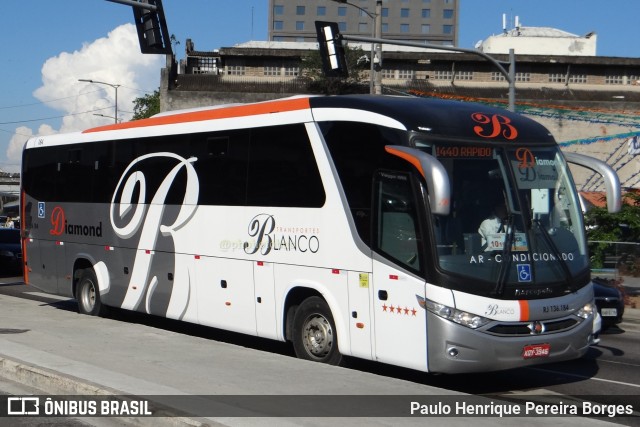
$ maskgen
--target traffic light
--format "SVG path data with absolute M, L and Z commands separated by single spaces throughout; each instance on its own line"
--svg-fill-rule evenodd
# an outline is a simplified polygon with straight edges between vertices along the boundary
M 147 54 L 172 54 L 172 48 L 169 38 L 168 31 L 161 0 L 142 0 L 138 3 L 155 6 L 155 10 L 147 9 L 140 6 L 134 6 L 133 10 L 139 41 L 141 52 Z
M 342 38 L 339 32 L 338 24 L 334 22 L 315 21 L 317 36 L 324 72 L 326 77 L 348 77 L 348 71 L 345 56 L 344 48 L 342 44 Z

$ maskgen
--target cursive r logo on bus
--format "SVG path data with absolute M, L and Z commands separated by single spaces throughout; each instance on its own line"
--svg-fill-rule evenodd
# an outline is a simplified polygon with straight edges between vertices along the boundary
M 63 210 L 59 205 L 53 209 L 51 216 L 51 223 L 52 227 L 49 233 L 54 236 L 59 236 L 63 234 L 65 225 L 65 215 Z
M 505 116 L 494 114 L 490 116 L 479 112 L 471 114 L 471 118 L 480 125 L 473 127 L 475 134 L 483 138 L 495 138 L 501 135 L 508 140 L 513 140 L 517 138 L 518 134 L 516 127 L 511 124 L 511 119 Z

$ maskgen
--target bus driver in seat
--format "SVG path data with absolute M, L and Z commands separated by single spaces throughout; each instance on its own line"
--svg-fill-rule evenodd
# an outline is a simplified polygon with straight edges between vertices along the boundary
M 507 218 L 507 211 L 505 203 L 499 203 L 494 209 L 491 215 L 480 224 L 478 231 L 482 239 L 482 250 L 487 251 L 492 250 L 488 246 L 488 241 L 492 235 L 506 232 L 506 226 L 505 221 Z

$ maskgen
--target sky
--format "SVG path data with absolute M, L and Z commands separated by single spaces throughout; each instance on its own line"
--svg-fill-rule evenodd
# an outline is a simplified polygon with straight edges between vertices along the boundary
M 0 35 L 3 63 L 0 72 L 0 170 L 18 173 L 22 147 L 30 136 L 76 131 L 113 122 L 116 89 L 108 85 L 79 82 L 81 78 L 118 85 L 118 116 L 127 120 L 133 114 L 133 100 L 158 89 L 165 56 L 140 54 L 131 7 L 103 0 L 2 0 L 0 7 Z M 640 0 L 459 0 L 459 47 L 472 48 L 479 41 L 502 31 L 502 13 L 511 23 L 517 15 L 522 26 L 554 27 L 580 36 L 595 31 L 598 35 L 596 53 L 600 56 L 640 57 L 640 33 L 638 23 Z M 191 37 L 197 50 L 207 51 L 248 41 L 267 39 L 268 0 L 163 0 L 169 33 L 174 35 L 179 44 L 174 49 L 179 60 L 184 57 L 185 40 Z

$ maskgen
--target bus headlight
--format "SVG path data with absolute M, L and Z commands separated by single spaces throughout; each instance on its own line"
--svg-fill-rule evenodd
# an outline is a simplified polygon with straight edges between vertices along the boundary
M 485 325 L 492 320 L 475 314 L 462 311 L 425 299 L 425 308 L 436 315 L 443 318 L 447 319 L 464 326 L 474 329 L 476 329 Z
M 584 319 L 585 319 L 594 314 L 596 310 L 596 305 L 592 302 L 586 304 L 574 314 L 578 316 Z

